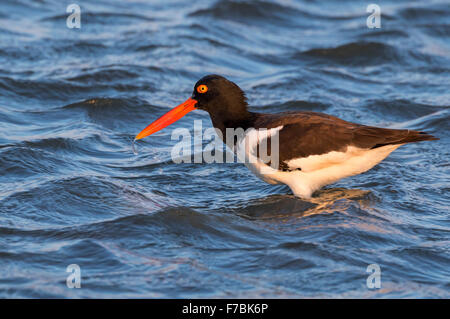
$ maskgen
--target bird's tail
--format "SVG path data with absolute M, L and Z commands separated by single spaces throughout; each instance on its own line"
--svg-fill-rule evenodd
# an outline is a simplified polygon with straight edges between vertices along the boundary
M 388 145 L 404 144 L 408 143 L 424 141 L 439 140 L 434 136 L 422 131 L 409 130 L 403 129 L 393 129 L 370 127 L 364 127 L 360 129 L 364 132 L 363 136 L 367 138 L 370 137 L 372 145 L 370 148 L 376 148 Z
M 407 143 L 425 141 L 438 140 L 440 139 L 432 135 L 422 131 L 418 131 L 408 130 L 407 134 L 408 133 L 403 139 L 399 140 L 396 144 L 400 144 Z

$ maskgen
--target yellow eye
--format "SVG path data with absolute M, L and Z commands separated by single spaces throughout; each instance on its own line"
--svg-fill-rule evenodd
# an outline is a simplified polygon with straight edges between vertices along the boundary
M 197 88 L 197 92 L 200 93 L 206 93 L 208 91 L 208 87 L 205 85 L 199 85 Z

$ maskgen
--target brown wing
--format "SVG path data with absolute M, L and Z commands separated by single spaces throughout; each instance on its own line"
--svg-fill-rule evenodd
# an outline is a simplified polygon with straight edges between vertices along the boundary
M 321 113 L 311 112 L 293 112 L 291 113 L 270 114 L 262 115 L 255 123 L 258 128 L 271 128 L 283 125 L 283 129 L 279 130 L 279 161 L 281 169 L 286 169 L 285 162 L 293 159 L 307 157 L 311 155 L 318 155 L 325 154 L 332 151 L 345 151 L 348 146 L 353 146 L 365 149 L 371 149 L 387 145 L 400 144 L 430 140 L 436 140 L 437 138 L 424 132 L 410 130 L 388 129 L 362 125 L 345 121 L 335 117 Z M 270 145 L 270 139 L 267 144 Z

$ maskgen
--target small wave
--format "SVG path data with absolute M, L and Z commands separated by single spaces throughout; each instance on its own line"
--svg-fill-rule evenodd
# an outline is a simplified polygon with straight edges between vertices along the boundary
M 258 108 L 258 110 L 268 110 L 276 112 L 289 111 L 306 111 L 325 112 L 331 106 L 320 102 L 305 101 L 299 100 L 291 100 L 293 101 L 288 101 L 281 104 L 275 104 L 277 105 L 269 104 Z
M 219 19 L 235 21 L 247 24 L 264 23 L 266 26 L 269 22 L 273 26 L 281 26 L 285 27 L 294 26 L 298 27 L 302 25 L 308 25 L 308 22 L 315 23 L 319 20 L 323 22 L 360 19 L 364 16 L 361 14 L 329 14 L 329 11 L 318 10 L 311 7 L 303 6 L 299 6 L 295 4 L 284 2 L 271 2 L 262 0 L 246 1 L 226 0 L 228 1 L 220 1 L 207 8 L 199 9 L 190 13 L 189 16 L 194 17 L 207 17 Z M 384 14 L 382 18 L 392 20 L 391 16 Z
M 450 13 L 448 4 L 445 5 L 441 4 L 430 4 L 425 7 L 410 7 L 402 9 L 398 12 L 398 15 L 412 23 L 416 23 L 422 21 L 435 21 L 433 22 L 439 21 L 439 19 L 447 20 Z
M 396 61 L 399 57 L 399 56 L 395 48 L 387 44 L 375 42 L 355 42 L 332 48 L 321 48 L 308 50 L 295 55 L 294 58 L 302 58 L 307 57 L 317 59 L 324 59 L 329 60 L 346 65 L 371 65 Z
M 386 119 L 386 114 L 389 114 L 389 118 L 397 118 L 403 121 L 407 119 L 411 120 L 416 118 L 425 116 L 435 111 L 443 109 L 441 108 L 443 107 L 434 105 L 415 102 L 403 99 L 394 100 L 377 99 L 373 100 L 368 100 L 364 108 L 366 108 L 372 113 L 378 113 L 380 117 Z
M 29 263 L 33 263 L 51 265 L 51 267 L 57 267 L 66 268 L 68 264 L 67 260 L 71 259 L 71 263 L 83 265 L 83 269 L 89 269 L 91 273 L 95 273 L 95 270 L 104 270 L 104 266 L 114 270 L 127 266 L 114 256 L 114 253 L 100 243 L 87 239 L 81 239 L 74 242 L 52 246 L 48 237 L 41 246 L 34 247 L 34 249 L 27 251 L 23 251 L 17 250 L 13 252 L 4 252 L 0 251 L 0 257 L 20 263 L 25 258 Z M 95 259 L 89 258 L 95 255 Z
M 60 263 L 66 268 L 67 264 L 66 260 L 70 259 L 72 264 L 83 264 L 83 269 L 88 270 L 91 274 L 97 272 L 98 270 L 101 275 L 106 267 L 112 271 L 116 271 L 120 269 L 125 269 L 129 266 L 124 262 L 120 260 L 120 257 L 116 256 L 113 251 L 109 249 L 107 245 L 104 245 L 99 242 L 88 239 L 82 239 L 61 247 L 57 251 L 45 252 L 49 255 L 48 257 Z M 95 256 L 95 258 L 91 258 L 91 256 Z
M 2 167 L 2 172 L 8 175 L 8 179 L 11 180 L 12 176 L 22 177 L 21 178 L 37 174 L 52 174 L 65 168 L 69 167 L 73 168 L 71 164 L 59 158 L 57 158 L 52 154 L 44 150 L 29 147 L 11 146 L 0 149 L 0 167 Z
M 449 276 L 448 265 L 450 263 L 450 259 L 446 253 L 444 247 L 439 247 L 437 243 L 434 243 L 434 247 L 428 247 L 424 245 L 416 246 L 405 246 L 401 248 L 392 249 L 387 253 L 391 256 L 395 256 L 395 259 L 401 259 L 404 264 L 415 265 L 420 264 L 422 267 L 412 267 L 410 274 L 412 280 L 434 284 L 446 282 Z M 425 271 L 426 267 L 433 269 L 432 273 Z
M 196 41 L 203 42 L 216 48 L 230 48 L 238 50 L 238 48 L 237 47 L 225 42 L 220 40 L 219 38 L 209 37 L 200 37 L 197 35 L 183 35 L 185 36 L 180 37 L 189 41 Z
M 447 23 L 440 24 L 434 23 L 432 24 L 424 24 L 420 25 L 420 28 L 426 33 L 432 36 L 443 39 L 448 39 L 450 36 L 450 24 L 445 24 Z M 448 56 L 448 52 L 447 50 L 446 56 Z
M 221 241 L 223 248 L 241 246 L 255 241 L 258 242 L 272 235 L 265 233 L 263 229 L 256 231 L 250 222 L 247 226 L 241 218 L 230 214 L 202 213 L 187 207 L 167 207 L 169 204 L 166 198 L 158 203 L 159 207 L 151 213 L 151 206 L 145 211 L 137 212 L 132 215 L 113 218 L 106 218 L 105 214 L 100 214 L 95 218 L 96 212 L 91 208 L 83 211 L 84 217 L 79 216 L 80 220 L 74 221 L 75 213 L 67 212 L 65 216 L 68 222 L 55 224 L 55 220 L 65 217 L 61 214 L 63 208 L 57 213 L 45 214 L 54 221 L 53 227 L 45 224 L 42 228 L 28 229 L 24 225 L 20 225 L 17 220 L 13 226 L 0 226 L 0 233 L 4 236 L 20 236 L 66 240 L 84 239 L 88 238 L 94 240 L 139 238 L 146 241 L 147 245 L 160 245 L 160 241 L 174 245 L 181 241 L 186 242 L 192 241 L 196 246 L 200 241 L 202 247 L 207 248 L 210 243 L 214 243 L 214 248 L 217 248 L 217 243 Z M 246 240 L 239 235 L 243 232 L 248 233 Z M 96 195 L 92 194 L 85 198 L 92 200 Z M 156 199 L 160 197 L 155 195 L 153 200 L 156 206 Z M 120 199 L 114 201 L 116 206 Z M 94 190 L 97 194 L 101 190 Z M 87 214 L 91 215 L 91 218 L 87 218 Z M 63 207 L 68 208 L 70 203 Z M 148 204 L 152 203 L 147 199 Z M 99 201 L 100 206 L 104 205 Z M 33 219 L 37 219 L 36 215 Z
M 290 22 L 286 18 L 291 17 L 307 16 L 307 14 L 299 11 L 295 8 L 276 3 L 258 0 L 252 1 L 239 1 L 230 0 L 226 1 L 219 1 L 209 8 L 201 9 L 195 11 L 189 14 L 189 16 L 194 17 L 200 16 L 218 18 L 226 20 L 234 20 L 246 23 L 253 23 L 256 21 L 260 21 L 266 23 L 270 22 L 275 23 L 281 23 L 285 25 Z
M 162 112 L 165 110 L 159 107 L 148 104 L 145 100 L 136 97 L 134 98 L 94 98 L 71 104 L 64 106 L 63 109 L 81 109 L 85 111 L 92 122 L 99 124 L 110 129 L 122 129 L 129 132 L 129 124 L 131 120 L 135 126 L 141 125 L 142 127 L 148 124 L 148 118 L 154 117 L 155 110 Z
M 449 133 L 450 133 L 450 110 L 448 109 L 434 112 L 415 119 L 397 124 L 395 127 L 404 128 L 412 128 L 418 130 L 422 130 L 430 132 L 439 132 L 439 136 L 435 137 L 441 138 Z
M 52 48 L 53 52 L 59 54 L 59 56 L 79 54 L 85 55 L 89 53 L 92 54 L 97 54 L 106 53 L 110 47 L 102 43 L 97 42 L 90 40 L 80 40 L 78 41 L 74 41 L 68 44 L 59 42 L 52 43 Z
M 382 39 L 391 38 L 395 39 L 398 38 L 408 38 L 409 36 L 406 32 L 399 30 L 392 29 L 390 30 L 372 30 L 369 32 L 366 31 L 359 37 L 364 38 L 378 38 Z
M 108 178 L 87 176 L 78 176 L 74 177 L 60 177 L 56 179 L 47 178 L 42 182 L 36 185 L 36 183 L 10 193 L 0 201 L 6 215 L 1 217 L 4 223 L 12 223 L 16 228 L 29 229 L 26 220 L 33 220 L 33 229 L 52 226 L 77 225 L 98 221 L 100 219 L 111 218 L 120 214 L 128 215 L 130 210 L 137 212 L 147 212 L 164 206 L 163 200 L 160 205 L 156 199 L 160 196 L 155 195 L 151 198 L 119 181 Z M 111 204 L 116 208 L 113 212 L 110 208 Z
M 58 100 L 70 98 L 78 94 L 85 95 L 91 91 L 96 91 L 100 88 L 73 83 L 67 81 L 53 80 L 46 80 L 40 79 L 36 80 L 24 79 L 15 79 L 8 77 L 0 77 L 0 91 L 3 95 L 11 97 L 14 99 L 20 98 L 24 98 L 38 100 Z
M 82 153 L 88 151 L 88 149 L 78 144 L 78 142 L 83 140 L 86 136 L 82 137 L 81 135 L 76 138 L 62 137 L 50 137 L 46 136 L 46 137 L 37 138 L 32 140 L 23 141 L 21 144 L 28 148 L 37 149 L 41 149 L 54 152 L 62 152 L 66 151 L 73 154 L 77 154 Z
M 41 60 L 43 57 L 43 50 L 35 50 L 32 45 L 28 44 L 21 47 L 10 47 L 6 46 L 0 49 L 0 58 L 3 58 L 5 60 L 11 59 L 25 61 L 27 60 L 32 62 Z M 22 75 L 32 75 L 35 71 L 29 68 L 23 71 L 22 70 Z M 9 73 L 16 73 L 16 70 L 1 70 L 4 71 L 9 71 Z
M 168 49 L 172 48 L 176 48 L 178 46 L 173 45 L 157 44 L 148 44 L 142 45 L 142 43 L 139 43 L 141 44 L 137 46 L 135 45 L 129 47 L 130 49 L 134 49 L 135 51 L 150 52 L 155 50 Z M 158 68 L 154 68 L 157 69 L 158 71 Z
M 31 36 L 25 33 L 11 30 L 9 30 L 5 28 L 0 28 L 0 34 L 4 35 L 5 36 L 12 36 L 16 37 L 18 36 L 23 37 L 27 37 Z M 1 14 L 0 17 L 1 19 Z
M 101 71 L 90 72 L 86 74 L 75 76 L 76 77 L 67 78 L 68 81 L 81 82 L 79 83 L 87 84 L 99 82 L 103 82 L 107 78 L 109 82 L 113 82 L 117 80 L 130 79 L 134 79 L 139 77 L 139 75 L 133 72 L 125 70 L 117 69 L 106 69 Z

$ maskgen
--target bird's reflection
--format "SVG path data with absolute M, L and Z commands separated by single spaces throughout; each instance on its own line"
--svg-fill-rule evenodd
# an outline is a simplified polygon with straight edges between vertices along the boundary
M 310 200 L 301 199 L 292 195 L 272 195 L 262 198 L 256 199 L 247 203 L 243 206 L 237 208 L 233 211 L 244 218 L 253 219 L 277 219 L 285 217 L 303 217 L 318 214 L 330 213 L 337 210 L 345 211 L 345 207 L 351 203 L 356 201 L 360 206 L 364 207 L 369 206 L 372 200 L 371 192 L 367 190 L 355 189 L 332 188 L 319 191 Z

